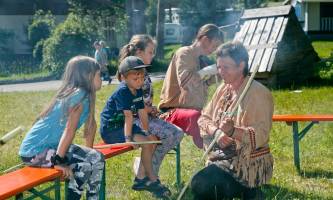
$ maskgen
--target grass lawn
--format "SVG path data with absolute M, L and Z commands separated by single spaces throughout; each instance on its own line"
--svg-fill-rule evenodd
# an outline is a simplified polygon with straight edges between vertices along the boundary
M 13 74 L 6 76 L 0 76 L 0 82 L 3 82 L 17 80 L 32 80 L 45 78 L 51 76 L 51 72 L 45 71 L 40 71 L 42 72 L 30 73 L 26 73 L 28 74 L 23 73 L 19 74 Z
M 322 58 L 327 58 L 332 57 L 331 54 L 333 54 L 333 41 L 313 41 L 312 44 L 315 50 L 318 54 L 319 57 Z
M 333 136 L 333 123 L 327 123 L 323 122 L 313 127 L 300 143 L 301 169 L 304 171 L 298 176 L 293 163 L 293 148 L 291 131 L 291 127 L 284 123 L 274 122 L 270 141 L 273 154 L 275 159 L 273 179 L 269 185 L 262 187 L 267 199 L 333 199 L 333 150 L 332 146 Z M 0 136 L 13 129 L 19 125 L 23 125 L 26 129 L 30 128 L 32 123 L 37 115 L 54 94 L 54 90 L 47 92 L 30 92 L 0 93 L 0 114 L 3 118 L 0 122 Z M 285 90 L 273 91 L 275 106 L 275 114 L 333 114 L 333 87 L 322 87 L 320 88 L 303 88 L 301 93 Z M 133 180 L 132 163 L 134 156 L 139 155 L 139 151 L 135 150 L 107 160 L 107 199 L 140 199 L 145 200 L 154 198 L 147 192 L 135 192 L 130 189 Z M 199 167 L 198 163 L 203 152 L 194 147 L 190 137 L 185 137 L 181 144 L 181 156 L 182 180 L 187 181 L 195 169 Z M 0 156 L 1 160 L 0 167 L 0 172 L 20 162 L 17 153 L 24 135 L 20 135 L 5 145 L 0 147 Z M 178 191 L 174 184 L 175 182 L 175 154 L 166 157 L 162 166 L 160 175 L 162 182 L 166 184 L 172 191 L 174 200 L 177 197 Z M 107 98 L 111 93 L 115 86 L 104 86 L 102 90 L 98 92 L 96 111 L 97 120 Z M 161 82 L 154 84 L 156 94 L 160 94 Z M 82 134 L 79 133 L 75 143 L 82 143 Z M 191 199 L 191 195 L 187 193 L 184 199 Z M 155 95 L 154 101 L 158 102 L 158 95 Z M 100 137 L 97 133 L 96 141 L 100 141 Z M 212 86 L 210 93 L 215 89 Z M 300 124 L 301 128 L 306 124 Z

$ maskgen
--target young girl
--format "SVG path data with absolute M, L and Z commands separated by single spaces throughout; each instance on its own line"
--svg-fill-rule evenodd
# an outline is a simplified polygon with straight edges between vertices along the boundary
M 162 141 L 162 145 L 157 145 L 156 149 L 154 152 L 152 160 L 153 164 L 153 171 L 156 176 L 158 176 L 160 167 L 163 159 L 167 153 L 177 145 L 179 144 L 183 137 L 183 131 L 175 126 L 167 122 L 156 117 L 157 109 L 152 105 L 153 99 L 153 91 L 152 82 L 146 70 L 145 72 L 143 90 L 143 94 L 145 106 L 146 111 L 149 113 L 149 133 L 156 137 Z M 136 56 L 142 59 L 145 64 L 150 64 L 153 58 L 154 54 L 155 44 L 152 38 L 148 35 L 134 35 L 131 39 L 129 43 L 123 47 L 120 53 L 120 62 L 124 59 L 129 56 Z M 141 164 L 138 171 L 137 177 L 140 179 L 144 179 L 144 172 Z M 139 119 L 136 117 L 134 121 L 137 126 L 141 126 Z
M 203 148 L 203 141 L 200 135 L 200 130 L 198 126 L 197 121 L 201 114 L 201 110 L 206 102 L 208 95 L 208 86 L 215 82 L 215 77 L 211 77 L 209 80 L 202 79 L 198 72 L 201 68 L 203 63 L 202 56 L 207 56 L 213 53 L 218 46 L 223 42 L 223 34 L 215 24 L 206 24 L 199 29 L 194 43 L 190 46 L 185 46 L 178 49 L 173 56 L 167 71 L 161 91 L 159 107 L 164 113 L 162 117 L 167 121 L 181 128 L 188 134 L 192 136 L 193 141 L 198 148 Z
M 67 64 L 63 79 L 62 85 L 48 107 L 41 113 L 32 127 L 25 137 L 21 145 L 19 153 L 24 163 L 31 166 L 42 167 L 53 167 L 63 172 L 63 178 L 70 179 L 69 184 L 69 189 L 67 198 L 73 200 L 80 199 L 85 185 L 87 184 L 87 199 L 98 199 L 98 195 L 104 164 L 104 159 L 102 154 L 96 150 L 92 149 L 96 130 L 96 123 L 94 115 L 96 93 L 101 87 L 100 68 L 97 62 L 92 58 L 84 56 L 75 56 Z M 85 122 L 84 131 L 84 136 L 86 140 L 86 147 L 78 145 L 72 144 L 76 131 Z
M 148 129 L 148 115 L 144 108 L 145 108 L 143 98 L 143 92 L 141 88 L 143 84 L 144 68 L 147 67 L 138 57 L 133 56 L 129 56 L 120 63 L 118 70 L 119 77 L 121 82 L 117 89 L 109 98 L 101 114 L 101 126 L 100 128 L 101 136 L 105 143 L 110 143 L 108 144 L 136 141 L 145 141 L 154 140 L 154 137 L 149 136 Z M 160 183 L 157 176 L 153 173 L 152 166 L 152 161 L 153 145 L 141 145 L 142 150 L 141 155 L 142 162 L 144 173 L 144 179 L 140 177 L 136 177 L 132 189 L 137 190 L 147 190 L 154 193 L 159 193 L 165 189 Z M 133 123 L 136 115 L 139 117 L 142 128 Z

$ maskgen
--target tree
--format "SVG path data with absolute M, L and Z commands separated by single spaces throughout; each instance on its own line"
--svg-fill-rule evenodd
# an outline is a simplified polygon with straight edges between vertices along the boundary
M 111 46 L 115 47 L 117 43 L 117 36 L 116 38 L 117 33 L 122 33 L 126 28 L 127 23 L 127 19 L 125 5 L 125 0 L 93 0 L 95 1 L 87 0 L 67 0 L 70 6 L 70 11 L 77 15 L 82 16 L 90 15 L 99 25 L 97 30 L 104 40 L 108 41 L 111 45 Z
M 263 0 L 244 0 L 244 8 L 247 9 L 255 8 L 259 8 L 263 2 Z
M 92 50 L 92 44 L 94 40 L 99 37 L 98 32 L 96 32 L 98 25 L 94 19 L 91 16 L 87 15 L 83 17 L 71 13 L 64 22 L 58 25 L 52 33 L 52 35 L 44 42 L 43 55 L 43 59 L 42 66 L 47 69 L 51 70 L 55 75 L 59 76 L 63 73 L 66 62 L 72 57 L 78 55 L 88 55 Z
M 162 59 L 164 58 L 164 23 L 165 19 L 164 8 L 163 0 L 158 0 L 157 7 L 157 19 L 156 32 L 157 44 L 156 51 L 157 49 L 156 56 L 157 58 Z
M 127 24 L 128 38 L 130 39 L 133 35 L 138 34 L 145 34 L 146 32 L 146 27 L 145 12 L 147 5 L 147 4 L 146 0 L 127 0 L 126 3 L 126 12 L 128 19 Z
M 44 43 L 44 42 L 51 34 L 51 33 L 55 27 L 55 18 L 50 11 L 46 12 L 42 10 L 37 10 L 39 11 L 36 11 L 31 22 L 28 27 L 28 39 L 31 44 L 33 48 L 33 56 L 39 61 L 43 60 L 42 59 L 42 51 Z

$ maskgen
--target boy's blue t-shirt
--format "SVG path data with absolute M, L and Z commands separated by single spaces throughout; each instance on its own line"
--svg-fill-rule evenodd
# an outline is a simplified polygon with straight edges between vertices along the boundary
M 117 89 L 109 98 L 101 114 L 101 135 L 105 134 L 104 130 L 110 130 L 123 127 L 124 125 L 124 115 L 123 110 L 132 110 L 133 114 L 137 114 L 137 111 L 144 108 L 143 94 L 142 89 L 136 90 L 136 95 L 133 95 L 128 87 L 125 82 L 121 82 Z
M 26 135 L 20 147 L 19 155 L 25 157 L 32 157 L 48 149 L 57 149 L 62 135 L 66 126 L 68 118 L 64 116 L 64 111 L 69 109 L 81 103 L 82 103 L 83 108 L 78 125 L 77 130 L 87 120 L 89 112 L 89 98 L 86 92 L 82 89 L 78 89 L 70 95 L 67 99 L 56 100 L 55 104 L 51 111 L 45 117 L 38 120 L 29 131 Z

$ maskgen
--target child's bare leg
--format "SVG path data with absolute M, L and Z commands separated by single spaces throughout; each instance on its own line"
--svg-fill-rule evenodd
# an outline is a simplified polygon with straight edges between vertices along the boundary
M 148 141 L 158 141 L 158 138 L 154 135 L 150 135 L 146 137 L 150 140 Z M 152 147 L 152 154 L 154 152 L 157 146 L 157 144 L 153 144 L 151 145 Z
M 153 148 L 154 148 L 153 145 L 145 144 L 147 145 L 141 145 L 141 159 L 137 177 L 141 179 L 142 178 L 146 175 L 152 181 L 156 181 L 157 177 L 157 176 L 153 174 L 152 166 L 152 162 Z M 150 140 L 148 137 L 140 135 L 134 135 L 134 141 L 139 141 L 137 142 L 144 141 L 148 141 Z
M 144 168 L 142 159 L 140 159 L 140 162 L 137 174 L 137 178 L 142 179 L 146 176 L 145 168 Z M 149 135 L 147 138 L 150 140 L 148 141 L 157 141 L 158 139 L 157 137 L 153 135 Z M 152 154 L 152 156 L 157 146 L 156 144 L 151 144 L 153 145 L 148 145 L 152 147 L 151 150 Z M 154 175 L 158 176 L 157 174 Z

